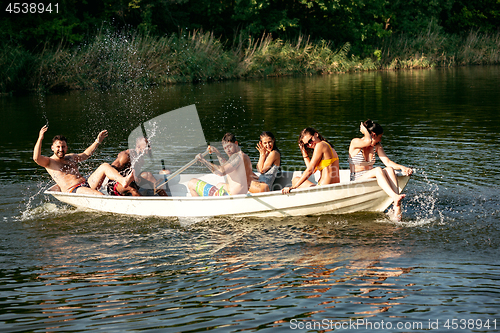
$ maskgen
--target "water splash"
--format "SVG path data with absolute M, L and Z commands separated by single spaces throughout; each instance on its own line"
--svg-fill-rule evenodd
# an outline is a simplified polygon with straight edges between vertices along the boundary
M 29 194 L 26 199 L 24 203 L 24 207 L 20 208 L 20 215 L 14 218 L 20 221 L 24 221 L 57 215 L 62 214 L 67 214 L 76 210 L 70 207 L 64 206 L 59 206 L 54 203 L 50 202 L 50 198 L 42 195 L 49 187 L 53 185 L 52 180 L 37 183 L 38 190 L 34 193 Z M 26 189 L 30 192 L 30 186 Z
M 22 212 L 20 217 L 17 219 L 20 221 L 28 221 L 34 219 L 38 219 L 46 217 L 52 217 L 55 215 L 67 214 L 75 210 L 67 207 L 62 207 L 50 202 L 46 202 L 41 205 L 33 208 L 28 208 Z
M 34 200 L 39 197 L 39 195 L 47 189 L 49 184 L 44 182 L 42 183 L 38 183 L 37 185 L 39 188 L 37 192 L 28 196 L 27 201 L 25 207 L 23 211 L 21 211 L 21 220 L 24 220 L 25 218 L 29 218 L 33 215 L 30 213 L 33 209 L 33 205 L 35 207 Z
M 184 228 L 188 227 L 192 225 L 208 221 L 209 219 L 210 221 L 210 217 L 178 217 L 178 221 L 180 226 Z
M 46 103 L 46 98 L 45 94 L 41 91 L 39 91 L 38 94 L 38 106 L 42 113 L 43 119 L 44 119 L 46 124 L 44 125 L 48 126 L 49 125 L 49 121 L 47 116 Z
M 403 219 L 395 223 L 409 227 L 421 226 L 436 222 L 440 224 L 444 224 L 444 220 L 445 218 L 442 211 L 438 207 L 439 187 L 437 184 L 430 181 L 426 172 L 415 169 L 415 174 L 419 174 L 422 186 L 417 188 L 415 193 L 408 196 L 407 197 L 403 214 Z

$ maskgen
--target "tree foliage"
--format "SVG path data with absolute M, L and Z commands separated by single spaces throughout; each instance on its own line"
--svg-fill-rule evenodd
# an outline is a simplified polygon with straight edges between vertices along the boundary
M 339 45 L 349 42 L 355 48 L 368 47 L 393 34 L 417 34 L 428 29 L 441 29 L 445 32 L 460 33 L 479 28 L 485 32 L 495 32 L 500 26 L 500 0 L 227 0 L 107 0 L 97 1 L 59 0 L 57 13 L 10 13 L 5 11 L 9 2 L 2 1 L 2 14 L 6 19 L 0 20 L 0 37 L 3 42 L 9 41 L 33 49 L 46 43 L 55 44 L 63 40 L 69 43 L 78 43 L 93 35 L 104 23 L 119 27 L 128 26 L 150 34 L 160 35 L 197 30 L 210 31 L 223 39 L 231 40 L 241 33 L 258 36 L 269 32 L 275 38 L 290 39 L 304 34 L 318 40 L 327 40 Z M 45 5 L 52 2 L 41 0 Z

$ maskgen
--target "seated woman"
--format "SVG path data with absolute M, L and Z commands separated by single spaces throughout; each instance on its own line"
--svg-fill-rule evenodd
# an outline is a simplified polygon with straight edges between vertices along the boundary
M 412 175 L 412 169 L 398 164 L 390 160 L 385 153 L 383 148 L 380 142 L 383 134 L 383 129 L 379 124 L 370 120 L 360 123 L 360 130 L 364 138 L 356 138 L 352 139 L 349 149 L 350 181 L 376 178 L 379 185 L 393 200 L 394 204 L 394 212 L 397 218 L 401 218 L 401 200 L 406 196 L 399 193 L 397 178 L 394 170 L 401 170 L 403 174 Z M 375 153 L 377 153 L 381 161 L 386 165 L 385 169 L 378 167 L 373 167 L 375 160 Z
M 321 136 L 314 128 L 305 128 L 301 133 L 299 137 L 298 143 L 307 168 L 300 177 L 295 177 L 292 181 L 292 186 L 283 188 L 281 193 L 285 194 L 294 189 L 314 186 L 315 184 L 307 179 L 317 170 L 321 172 L 321 175 L 317 185 L 326 185 L 340 182 L 339 169 L 339 159 L 337 154 L 328 141 Z M 308 152 L 312 151 L 312 157 L 310 157 Z
M 267 184 L 272 191 L 274 181 L 280 169 L 281 159 L 280 152 L 276 145 L 275 138 L 272 132 L 265 131 L 260 134 L 260 140 L 256 148 L 259 152 L 259 159 L 256 168 L 260 174 L 259 178 L 259 182 L 263 182 Z

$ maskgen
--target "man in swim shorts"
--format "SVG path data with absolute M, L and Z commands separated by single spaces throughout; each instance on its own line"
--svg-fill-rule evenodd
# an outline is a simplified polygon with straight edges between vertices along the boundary
M 108 194 L 120 196 L 127 195 L 138 196 L 145 195 L 149 192 L 162 196 L 167 196 L 166 190 L 161 189 L 157 189 L 155 185 L 164 181 L 157 181 L 151 172 L 140 172 L 141 168 L 144 163 L 144 155 L 148 153 L 151 149 L 148 140 L 143 137 L 138 137 L 136 140 L 136 145 L 135 149 L 128 149 L 120 152 L 115 160 L 111 165 L 114 168 L 123 176 L 125 177 L 134 171 L 134 180 L 126 190 L 119 182 L 110 180 L 105 184 Z M 165 174 L 169 174 L 170 170 L 163 170 L 159 173 Z M 147 189 L 151 189 L 151 191 L 145 190 Z
M 44 125 L 39 132 L 39 136 L 34 148 L 33 155 L 33 160 L 39 165 L 45 168 L 59 187 L 62 192 L 85 194 L 103 195 L 98 191 L 105 176 L 110 179 L 119 182 L 123 187 L 127 188 L 133 180 L 132 173 L 128 176 L 124 177 L 108 163 L 103 163 L 86 179 L 80 174 L 77 163 L 87 160 L 107 136 L 108 134 L 106 130 L 101 131 L 94 142 L 83 152 L 79 154 L 67 154 L 68 147 L 67 140 L 64 136 L 58 135 L 53 138 L 51 148 L 53 152 L 52 156 L 48 157 L 41 154 L 42 143 L 44 136 L 48 129 L 48 125 Z
M 219 159 L 220 165 L 213 164 L 203 158 L 199 153 L 196 158 L 203 164 L 209 168 L 213 173 L 219 176 L 227 176 L 227 182 L 214 185 L 208 184 L 200 179 L 194 178 L 189 181 L 188 186 L 190 192 L 192 196 L 216 196 L 229 195 L 246 194 L 250 187 L 251 182 L 259 179 L 253 172 L 250 158 L 246 154 L 242 152 L 233 133 L 226 133 L 222 140 L 222 145 L 229 158 L 226 160 L 215 147 L 208 146 L 210 153 L 215 153 Z

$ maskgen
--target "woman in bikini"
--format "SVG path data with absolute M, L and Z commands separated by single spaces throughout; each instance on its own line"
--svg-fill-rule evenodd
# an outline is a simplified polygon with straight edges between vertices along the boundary
M 259 152 L 259 159 L 256 168 L 260 174 L 259 181 L 267 184 L 272 191 L 273 184 L 276 177 L 280 169 L 281 157 L 279 150 L 276 145 L 274 136 L 272 132 L 265 131 L 260 134 L 260 140 L 256 148 Z
M 283 188 L 282 191 L 283 194 L 290 193 L 290 191 L 294 189 L 314 186 L 316 185 L 307 179 L 317 170 L 321 172 L 321 175 L 317 185 L 326 185 L 340 182 L 339 169 L 339 159 L 337 154 L 328 141 L 321 136 L 314 128 L 305 128 L 301 133 L 299 137 L 298 143 L 307 168 L 300 177 L 295 177 L 292 181 L 292 186 Z M 312 157 L 309 156 L 312 151 Z
M 397 218 L 401 218 L 401 200 L 406 196 L 403 194 L 399 194 L 398 184 L 395 170 L 401 170 L 404 175 L 412 175 L 412 169 L 396 163 L 390 160 L 385 153 L 383 148 L 380 142 L 383 134 L 383 129 L 379 124 L 370 120 L 360 123 L 360 131 L 364 136 L 361 138 L 356 138 L 352 139 L 349 149 L 350 181 L 376 178 L 379 185 L 393 200 L 394 204 L 394 212 Z M 377 153 L 381 161 L 386 165 L 385 169 L 378 167 L 373 167 L 375 160 L 375 153 Z

